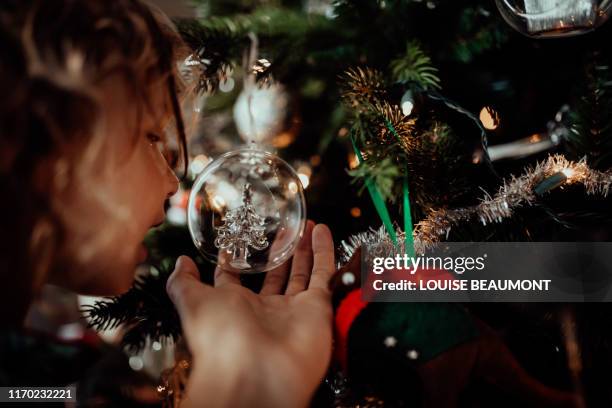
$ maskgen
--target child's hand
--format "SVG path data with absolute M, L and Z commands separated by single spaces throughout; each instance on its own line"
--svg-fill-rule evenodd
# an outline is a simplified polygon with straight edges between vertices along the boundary
M 201 283 L 196 266 L 189 257 L 180 257 L 175 270 L 168 280 L 167 290 L 180 315 L 186 340 L 192 353 L 194 366 L 190 379 L 183 407 L 227 406 L 236 407 L 295 407 L 306 406 L 324 375 L 331 357 L 332 337 L 332 310 L 328 282 L 335 270 L 333 241 L 329 229 L 324 225 L 316 225 L 309 220 L 304 235 L 291 262 L 267 273 L 261 293 L 257 294 L 241 286 L 238 277 L 220 269 L 215 271 L 215 287 Z M 287 289 L 283 290 L 288 277 Z

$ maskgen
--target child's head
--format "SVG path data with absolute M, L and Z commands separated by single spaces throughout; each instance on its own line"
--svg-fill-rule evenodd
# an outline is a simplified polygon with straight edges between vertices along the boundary
M 117 294 L 131 285 L 136 264 L 144 259 L 142 241 L 148 229 L 164 220 L 164 200 L 176 191 L 178 181 L 165 155 L 166 133 L 170 129 L 176 137 L 167 141 L 185 152 L 185 138 L 177 97 L 182 90 L 180 80 L 175 74 L 180 46 L 179 38 L 162 16 L 135 0 L 3 0 L 0 5 L 0 87 L 4 94 L 0 101 L 0 194 L 2 203 L 0 261 L 4 281 L 23 285 L 14 297 L 28 297 L 31 293 L 23 293 L 47 281 L 91 294 Z

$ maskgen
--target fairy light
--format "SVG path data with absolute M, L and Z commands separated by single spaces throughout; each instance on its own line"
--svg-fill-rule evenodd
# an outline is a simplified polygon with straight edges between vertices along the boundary
M 351 216 L 355 218 L 359 218 L 360 217 L 362 213 L 360 208 L 358 207 L 352 207 L 350 211 Z
M 414 107 L 414 103 L 411 101 L 406 101 L 401 104 L 402 114 L 403 112 L 404 116 L 408 116 L 411 114 Z
M 304 189 L 306 189 L 308 186 L 310 182 L 310 179 L 308 175 L 300 173 L 298 173 L 298 177 L 300 180 Z
M 359 161 L 354 153 L 350 152 L 348 155 L 348 159 L 349 167 L 350 169 L 354 169 L 358 167 L 359 163 Z
M 292 181 L 288 184 L 288 188 L 291 193 L 296 194 L 298 192 L 298 188 L 297 184 L 293 181 Z
M 568 181 L 576 175 L 576 171 L 574 169 L 570 168 L 566 168 L 560 171 L 567 177 Z
M 414 106 L 414 98 L 411 90 L 407 90 L 402 97 L 400 103 L 401 109 L 404 116 L 408 116 L 413 112 Z
M 486 106 L 480 110 L 479 118 L 482 124 L 486 129 L 490 130 L 494 130 L 498 127 L 499 123 L 499 118 L 497 112 L 490 107 Z

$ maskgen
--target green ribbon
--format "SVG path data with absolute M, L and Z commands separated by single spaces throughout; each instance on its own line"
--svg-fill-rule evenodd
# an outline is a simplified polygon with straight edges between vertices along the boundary
M 381 194 L 374 181 L 371 177 L 366 177 L 365 184 L 378 214 L 390 237 L 396 247 L 398 243 L 396 233 L 394 228 L 387 208 Z M 354 136 L 351 133 L 351 140 L 353 148 L 359 164 L 361 164 L 364 160 L 360 150 L 357 147 Z
M 412 234 L 413 226 L 409 196 L 408 177 L 408 168 L 406 165 L 403 180 L 403 214 L 404 228 L 405 242 L 404 240 L 405 248 L 405 253 L 410 257 L 414 257 L 415 253 L 414 248 L 414 242 Z M 385 123 L 387 127 L 400 142 L 400 137 L 389 120 L 385 117 Z
M 405 245 L 405 253 L 410 257 L 414 257 L 415 253 L 414 246 L 412 231 L 413 231 L 413 226 L 411 214 L 411 210 L 409 198 L 409 193 L 407 173 L 408 170 L 406 166 L 406 173 L 404 177 L 403 184 L 403 209 L 404 223 Z

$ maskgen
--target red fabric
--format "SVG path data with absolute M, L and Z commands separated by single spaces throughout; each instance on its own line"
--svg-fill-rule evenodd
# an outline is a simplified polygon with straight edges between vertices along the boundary
M 335 356 L 344 369 L 346 369 L 347 357 L 347 351 L 348 334 L 355 319 L 368 304 L 368 302 L 363 300 L 363 293 L 361 288 L 358 288 L 348 294 L 342 301 L 337 309 L 335 317 Z M 365 289 L 368 293 L 375 294 L 372 284 L 375 279 L 382 279 L 386 282 L 398 282 L 403 279 L 412 281 L 445 280 L 451 280 L 456 279 L 452 273 L 445 270 L 422 270 L 417 270 L 415 274 L 411 274 L 405 271 L 394 270 L 386 271 L 383 275 L 368 274 Z
M 335 325 L 336 337 L 335 348 L 336 358 L 340 363 L 344 369 L 346 369 L 347 355 L 347 346 L 348 334 L 354 320 L 368 304 L 368 303 L 362 300 L 362 294 L 361 289 L 356 289 L 348 294 L 342 301 L 337 309 L 335 319 Z

